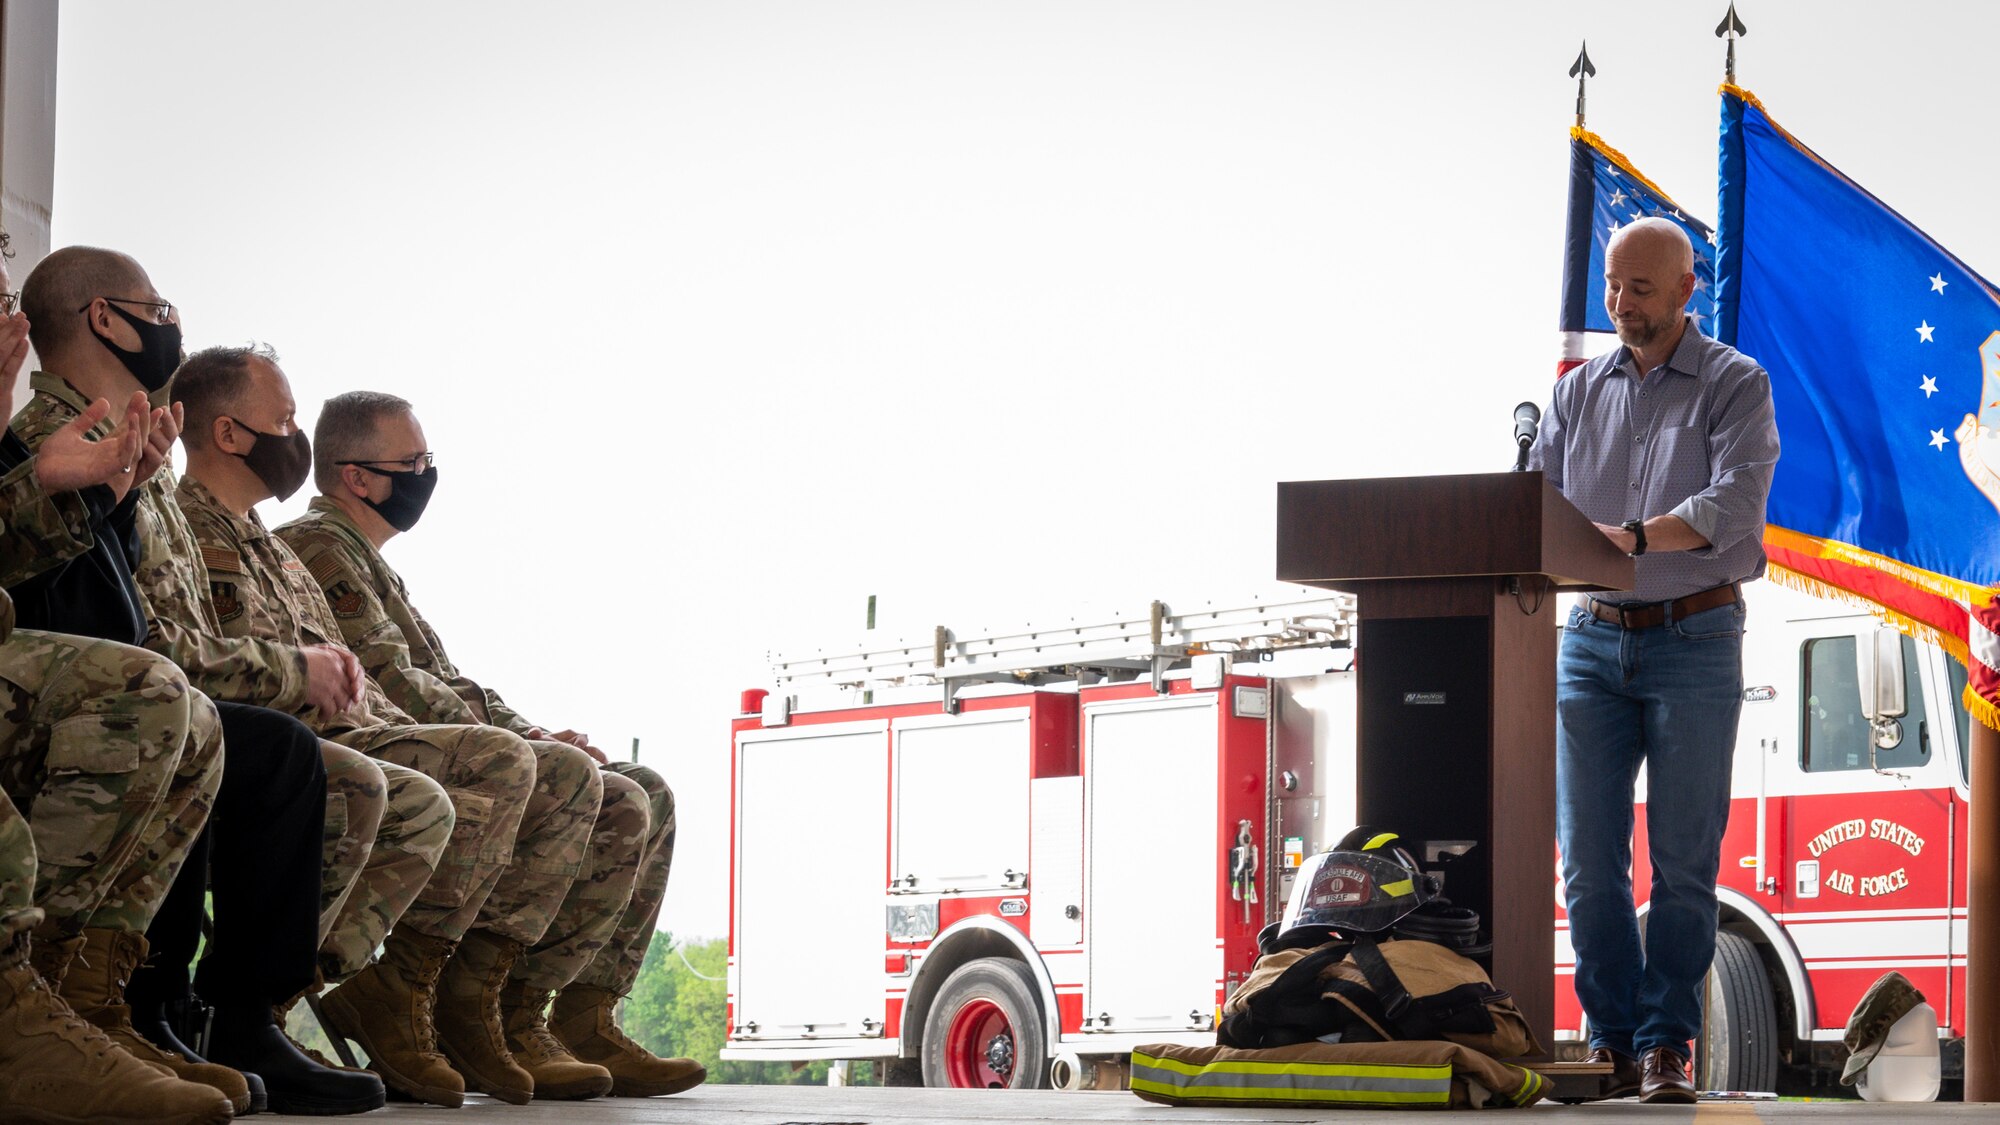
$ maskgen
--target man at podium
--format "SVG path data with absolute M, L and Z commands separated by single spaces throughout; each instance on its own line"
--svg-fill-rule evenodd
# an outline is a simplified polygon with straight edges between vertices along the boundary
M 1635 1093 L 1648 1102 L 1694 1102 L 1687 1062 L 1701 1015 L 1703 981 L 1713 956 L 1717 915 L 1715 894 L 1741 694 L 1742 582 L 1765 572 L 1762 538 L 1766 501 L 1779 451 L 1768 376 L 1755 360 L 1702 335 L 1698 318 L 1684 311 L 1693 291 L 1692 249 L 1678 225 L 1655 217 L 1620 228 L 1606 248 L 1605 301 L 1622 345 L 1560 379 L 1528 461 L 1635 561 L 1636 588 L 1586 599 L 1570 612 L 1560 647 L 1557 710 L 1557 827 L 1576 964 L 1575 989 L 1591 1028 L 1591 1060 L 1616 1065 L 1615 1097 Z M 1652 880 L 1648 926 L 1642 946 L 1629 877 L 1635 779 L 1647 770 Z

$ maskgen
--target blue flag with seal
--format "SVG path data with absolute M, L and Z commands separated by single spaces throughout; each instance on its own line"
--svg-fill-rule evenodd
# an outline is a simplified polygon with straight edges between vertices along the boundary
M 1949 650 L 1972 669 L 1966 705 L 1991 725 L 1995 719 L 1993 597 L 2000 575 L 2000 293 L 1977 273 L 1772 121 L 1754 94 L 1729 84 L 1723 87 L 1716 336 L 1760 362 L 1770 375 L 1776 418 L 1784 446 L 1770 494 L 1765 545 L 1774 578 L 1798 588 L 1863 604 Z
M 1695 289 L 1687 306 L 1706 334 L 1713 334 L 1714 233 L 1707 225 L 1691 217 L 1626 158 L 1593 133 L 1577 126 L 1571 129 L 1570 181 L 1559 330 L 1565 333 L 1615 332 L 1604 303 L 1604 255 L 1609 239 L 1621 226 L 1646 217 L 1664 217 L 1683 227 L 1695 249 Z

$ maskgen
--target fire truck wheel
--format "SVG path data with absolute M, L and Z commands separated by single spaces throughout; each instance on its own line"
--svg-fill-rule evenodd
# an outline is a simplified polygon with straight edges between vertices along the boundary
M 1741 934 L 1719 930 L 1713 965 L 1706 982 L 1702 1028 L 1696 1044 L 1694 1085 L 1703 1090 L 1774 1092 L 1777 1088 L 1779 1052 L 1776 1006 L 1770 976 L 1752 943 Z
M 1033 976 L 1022 963 L 1004 958 L 981 958 L 959 967 L 945 982 L 927 1013 L 920 1055 L 925 1087 L 1018 1089 L 1046 1087 L 1049 1058 Z

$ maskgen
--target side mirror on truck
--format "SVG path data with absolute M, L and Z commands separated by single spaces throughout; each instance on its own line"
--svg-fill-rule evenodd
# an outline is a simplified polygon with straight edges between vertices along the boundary
M 1886 625 L 1857 637 L 1857 670 L 1862 709 L 1870 727 L 1869 765 L 1878 773 L 1887 773 L 1875 761 L 1877 751 L 1894 749 L 1902 743 L 1904 734 L 1900 720 L 1907 712 L 1906 684 L 1902 635 L 1896 630 Z
M 1891 627 L 1883 626 L 1857 638 L 1857 671 L 1863 715 L 1869 720 L 1900 719 L 1907 711 L 1905 692 L 1906 674 L 1901 633 Z

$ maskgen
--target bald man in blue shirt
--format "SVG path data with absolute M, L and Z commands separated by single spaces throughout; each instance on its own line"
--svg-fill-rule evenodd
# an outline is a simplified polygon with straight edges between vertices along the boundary
M 1693 249 L 1678 225 L 1648 218 L 1619 229 L 1606 248 L 1605 301 L 1622 345 L 1560 379 L 1529 460 L 1620 549 L 1636 557 L 1635 589 L 1586 598 L 1568 614 L 1559 661 L 1557 750 L 1558 826 L 1578 997 L 1590 1025 L 1591 1060 L 1615 1065 L 1614 1097 L 1636 1093 L 1646 1102 L 1693 1102 L 1696 1096 L 1687 1065 L 1701 1016 L 1703 983 L 1714 955 L 1720 847 L 1729 812 L 1731 768 L 1742 690 L 1743 582 L 1763 575 L 1765 506 L 1779 449 L 1768 375 L 1754 360 L 1701 334 L 1697 318 L 1683 311 L 1694 290 Z M 1634 907 L 1630 872 L 1634 785 L 1645 768 L 1652 881 L 1643 943 Z

